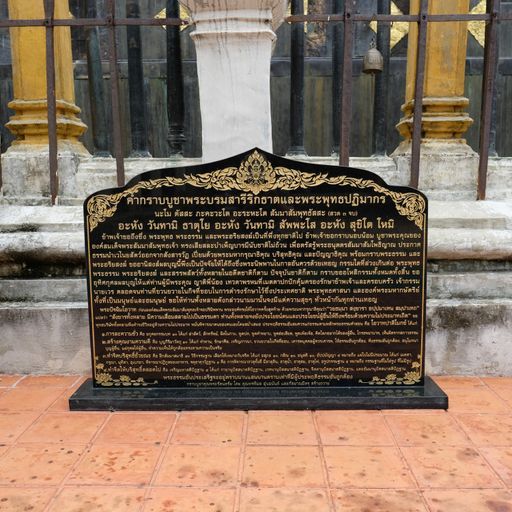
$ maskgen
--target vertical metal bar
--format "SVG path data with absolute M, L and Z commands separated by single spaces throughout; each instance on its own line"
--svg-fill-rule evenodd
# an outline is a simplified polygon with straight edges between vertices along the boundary
M 305 153 L 304 146 L 304 88 L 305 84 L 304 73 L 304 58 L 305 48 L 304 23 L 293 23 L 291 27 L 291 60 L 290 83 L 290 145 L 288 154 L 293 155 L 300 155 Z M 304 14 L 304 4 L 303 0 L 291 0 L 291 15 L 300 15 Z
M 346 0 L 344 8 L 344 30 L 343 45 L 342 78 L 341 110 L 340 131 L 340 143 L 339 166 L 349 166 L 350 140 L 350 132 L 352 112 L 352 67 L 353 61 L 352 57 L 353 49 L 353 31 L 352 8 L 354 0 Z
M 390 42 L 390 24 L 379 22 L 377 26 L 377 48 L 381 53 L 383 57 L 383 71 L 377 74 L 375 78 L 374 109 L 373 114 L 373 155 L 386 155 L 387 133 L 387 108 L 389 84 Z M 378 0 L 378 14 L 390 15 L 390 0 Z
M 482 88 L 482 98 L 479 152 L 480 156 L 478 174 L 477 200 L 484 200 L 486 195 L 487 176 L 490 140 L 491 119 L 493 95 L 495 85 L 497 66 L 497 29 L 499 18 L 500 6 L 500 0 L 487 0 L 487 12 L 491 14 L 490 20 L 486 26 L 485 37 L 484 68 Z
M 419 184 L 421 138 L 422 134 L 422 115 L 423 107 L 424 79 L 426 56 L 427 26 L 428 4 L 428 0 L 420 0 L 420 5 L 418 27 L 418 34 L 416 64 L 416 71 L 414 95 L 413 127 L 411 156 L 411 163 L 410 186 L 417 189 Z
M 167 106 L 168 128 L 167 139 L 170 157 L 176 157 L 183 156 L 185 139 L 184 130 L 184 90 L 181 49 L 180 34 L 180 26 L 167 25 L 166 30 L 167 52 Z M 166 11 L 167 18 L 180 18 L 179 0 L 167 0 Z
M 498 87 L 499 71 L 499 42 L 497 42 L 496 57 L 496 76 L 494 84 L 491 114 L 490 139 L 489 144 L 489 156 L 493 157 L 497 157 L 498 155 L 496 144 L 497 138 L 497 128 L 498 106 L 498 99 L 499 91 Z M 497 41 L 499 41 L 499 31 L 498 29 Z M 499 24 L 498 27 L 499 30 Z
M 107 17 L 110 53 L 109 56 L 111 92 L 114 146 L 114 152 L 116 160 L 117 185 L 122 187 L 125 183 L 125 175 L 121 126 L 119 90 L 119 76 L 117 64 L 117 45 L 115 29 L 115 0 L 107 0 Z
M 340 75 L 340 71 L 342 67 L 343 55 L 341 47 L 341 43 L 344 38 L 344 24 L 340 22 L 334 23 L 333 34 L 332 63 L 332 120 L 333 146 L 332 150 L 333 156 L 339 153 L 340 130 L 341 110 L 341 100 L 342 92 Z M 333 0 L 333 14 L 341 14 L 344 10 L 344 0 Z
M 145 99 L 142 55 L 141 34 L 141 29 L 139 25 L 130 25 L 126 27 L 128 54 L 128 74 L 130 121 L 131 129 L 132 148 L 131 157 L 149 157 L 151 156 L 148 150 L 148 139 L 145 109 L 146 104 Z M 126 12 L 127 18 L 140 18 L 140 12 L 138 0 L 128 0 L 126 3 Z
M 57 129 L 57 123 L 55 65 L 54 30 L 53 21 L 55 4 L 55 0 L 44 0 L 46 36 L 46 71 L 47 93 L 47 105 L 48 127 L 50 180 L 50 190 L 51 204 L 55 205 L 57 200 L 59 183 L 58 184 Z
M 91 108 L 92 130 L 93 140 L 95 151 L 94 156 L 110 157 L 109 148 L 108 134 L 103 83 L 103 75 L 99 39 L 99 27 L 86 27 L 87 59 L 89 94 Z M 97 18 L 97 13 L 96 0 L 86 0 L 86 18 Z

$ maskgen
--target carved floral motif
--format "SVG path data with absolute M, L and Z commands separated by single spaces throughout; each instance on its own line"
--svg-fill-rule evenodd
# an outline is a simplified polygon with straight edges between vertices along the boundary
M 111 374 L 104 371 L 105 367 L 103 363 L 98 363 L 98 356 L 95 359 L 95 383 L 100 385 L 104 387 L 116 387 L 125 386 L 123 387 L 133 386 L 137 387 L 138 386 L 144 387 L 152 385 L 157 383 L 157 381 L 150 383 L 146 382 L 142 377 L 136 378 L 138 379 L 133 379 L 126 375 L 122 375 L 118 378 L 113 378 Z
M 379 386 L 384 385 L 413 385 L 419 383 L 421 379 L 421 365 L 419 361 L 421 361 L 421 356 L 418 357 L 418 361 L 411 363 L 411 369 L 402 376 L 398 376 L 397 374 L 388 374 L 385 378 L 374 377 L 369 381 L 359 380 L 359 383 L 365 383 L 371 385 L 375 385 Z

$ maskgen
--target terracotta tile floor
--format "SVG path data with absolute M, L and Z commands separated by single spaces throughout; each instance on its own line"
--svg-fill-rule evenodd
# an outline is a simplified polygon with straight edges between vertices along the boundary
M 155 413 L 69 412 L 66 400 L 84 378 L 76 376 L 0 376 L 0 512 L 118 512 L 481 512 L 512 512 L 512 378 L 440 377 L 436 379 L 450 397 L 450 411 L 415 410 L 385 411 L 287 411 Z

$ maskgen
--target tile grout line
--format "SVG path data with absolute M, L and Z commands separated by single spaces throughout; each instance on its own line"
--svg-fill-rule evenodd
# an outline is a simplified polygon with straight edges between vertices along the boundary
M 463 428 L 459 423 L 454 413 L 452 413 L 447 410 L 447 414 L 450 419 L 455 423 L 457 427 L 464 435 L 467 439 L 469 446 L 465 446 L 472 448 L 483 458 L 485 462 L 487 467 L 490 468 L 492 473 L 497 476 L 499 481 L 500 481 L 506 490 L 507 488 L 503 481 L 485 457 L 480 451 L 476 445 L 469 437 L 466 432 Z M 429 512 L 431 509 L 424 495 L 425 492 L 430 491 L 443 490 L 443 488 L 435 489 L 437 488 L 421 488 L 418 482 L 417 483 L 421 493 L 422 498 L 426 505 Z M 402 453 L 400 446 L 398 446 L 401 455 L 407 464 L 412 475 L 415 480 L 417 481 L 416 478 L 405 457 Z M 495 488 L 482 488 L 470 488 L 473 489 L 497 489 Z M 395 435 L 391 428 L 393 438 L 395 438 Z M 450 445 L 445 445 L 448 447 L 457 447 Z M 462 491 L 464 488 L 458 488 L 456 489 Z M 445 446 L 437 446 L 441 448 Z M 414 448 L 414 445 L 410 446 Z
M 42 389 L 47 389 L 51 390 L 60 389 L 61 393 L 52 401 L 44 408 L 40 409 L 27 409 L 5 410 L 0 409 L 0 413 L 15 413 L 32 412 L 39 413 L 39 417 L 40 416 L 48 412 L 51 407 L 59 400 L 61 399 L 64 394 L 70 390 L 70 388 L 52 387 L 48 386 Z M 15 387 L 5 388 L 9 390 L 6 394 L 16 389 L 30 389 L 30 387 L 20 388 Z
M 171 439 L 176 429 L 179 420 L 181 416 L 181 412 L 176 410 L 174 421 L 170 427 L 165 439 L 162 444 L 160 453 L 158 457 L 150 478 L 148 483 L 145 487 L 143 501 L 140 508 L 140 512 L 143 512 L 149 502 L 149 496 L 153 487 L 158 474 L 163 464 L 165 457 L 169 450 L 171 446 Z
M 504 488 L 504 489 L 508 490 L 508 487 L 505 482 L 502 478 L 500 474 L 496 471 L 494 467 L 489 461 L 480 448 L 470 437 L 467 433 L 459 419 L 457 414 L 465 414 L 453 412 L 455 413 L 447 412 L 451 417 L 458 427 L 466 436 L 474 449 L 484 461 L 487 467 L 490 469 L 491 473 L 495 475 Z M 490 390 L 493 393 L 508 407 L 508 403 L 502 399 L 485 382 L 480 379 L 484 386 Z M 474 413 L 468 413 L 471 414 L 476 414 Z M 477 414 L 482 414 L 481 412 Z M 482 413 L 485 415 L 486 413 Z
M 482 380 L 483 385 L 496 397 L 509 409 L 509 413 L 501 413 L 504 414 L 511 414 L 512 412 L 512 405 L 510 404 L 498 394 L 496 390 L 483 381 Z
M 233 511 L 238 512 L 240 509 L 241 493 L 243 481 L 243 474 L 245 467 L 245 461 L 248 435 L 249 421 L 250 411 L 244 411 L 244 420 L 242 428 L 242 436 L 240 448 L 239 461 L 237 476 L 237 481 L 235 489 L 235 496 L 233 506 Z
M 89 452 L 97 438 L 105 427 L 106 424 L 113 415 L 112 413 L 107 413 L 102 423 L 97 430 L 88 443 L 80 445 L 84 447 L 82 454 L 78 457 L 77 461 L 73 464 L 64 478 L 61 483 L 57 486 L 56 491 L 50 501 L 45 508 L 43 512 L 49 512 L 51 508 L 63 490 L 67 482 L 73 473 L 74 471 L 83 460 Z
M 20 379 L 19 379 L 11 386 L 9 386 L 13 389 L 17 387 L 18 385 L 19 384 L 29 376 L 27 375 L 20 375 Z
M 458 419 L 458 415 L 464 415 L 469 413 L 449 413 L 450 417 L 452 421 L 463 434 L 469 443 L 476 448 L 477 448 L 477 444 L 473 441 L 464 427 L 463 423 Z M 479 413 L 480 415 L 483 413 Z
M 25 375 L 19 374 L 1 374 L 0 379 L 0 391 L 3 391 L 15 388 L 18 383 L 26 377 Z M 15 376 L 19 378 L 8 386 L 2 386 L 1 383 L 1 376 L 5 376 L 10 377 Z
M 426 510 L 428 512 L 435 512 L 435 510 L 431 507 L 430 506 L 427 499 L 425 495 L 426 492 L 431 491 L 433 490 L 431 489 L 421 489 L 420 491 L 420 495 L 423 503 L 425 504 Z
M 403 463 L 404 463 L 413 481 L 417 487 L 416 492 L 418 492 L 420 496 L 422 502 L 425 508 L 426 512 L 432 512 L 432 509 L 429 505 L 427 500 L 425 496 L 426 489 L 422 489 L 417 478 L 416 477 L 404 454 L 403 454 L 396 435 L 388 420 L 387 414 L 382 414 L 385 423 L 388 428 L 395 443 L 395 446 Z
M 509 490 L 508 486 L 499 473 L 489 461 L 487 457 L 480 449 L 477 445 L 473 444 L 473 448 L 476 452 L 483 460 L 486 466 L 497 479 L 502 486 L 502 489 Z M 478 488 L 481 489 L 497 489 L 495 488 Z
M 462 425 L 457 419 L 457 413 L 451 413 L 447 411 L 448 416 L 451 422 L 470 444 L 474 444 L 472 440 Z
M 318 411 L 315 410 L 310 411 L 317 439 L 317 448 L 319 453 L 325 489 L 329 503 L 329 507 L 331 512 L 336 512 L 336 505 L 335 500 L 333 494 L 333 489 L 331 485 L 328 468 L 321 437 L 320 432 L 318 425 L 317 418 Z
M 468 392 L 468 388 L 474 387 L 476 388 L 480 387 L 490 392 L 507 410 L 506 412 L 498 412 L 484 413 L 484 414 L 507 415 L 512 414 L 512 404 L 510 404 L 499 395 L 492 387 L 487 384 L 479 377 L 481 385 L 477 386 L 465 385 L 461 385 L 444 391 L 448 394 L 452 391 L 464 391 Z M 482 414 L 482 411 L 466 410 L 458 410 L 450 412 L 450 407 L 447 411 L 451 414 Z
M 44 409 L 40 410 L 22 410 L 12 411 L 13 414 L 20 413 L 35 413 L 36 416 L 8 447 L 4 453 L 0 455 L 0 459 L 7 455 L 14 447 L 19 445 L 19 441 L 20 437 L 28 431 L 38 421 L 46 414 L 49 410 L 64 394 L 67 391 L 72 387 L 70 385 L 68 388 L 64 388 L 61 394 Z M 21 378 L 8 388 L 5 389 L 16 389 L 17 384 L 29 376 L 24 374 Z M 80 443 L 76 443 L 82 446 L 84 445 Z M 2 412 L 0 410 L 0 415 Z
M 83 375 L 77 374 L 66 374 L 62 375 L 48 374 L 44 374 L 40 375 L 36 374 L 28 374 L 24 375 L 20 375 L 20 378 L 14 383 L 6 389 L 11 388 L 21 388 L 28 389 L 32 388 L 37 389 L 45 388 L 50 389 L 59 389 L 68 390 L 74 387 L 78 383 L 80 379 L 87 378 Z M 22 382 L 31 378 L 32 376 L 34 379 L 46 377 L 65 377 L 74 378 L 74 380 L 69 382 L 67 385 L 34 385 L 20 386 Z
M 383 413 L 382 415 L 384 422 L 390 433 L 395 447 L 402 463 L 406 469 L 412 481 L 416 486 L 416 491 L 420 491 L 422 490 L 418 480 L 412 469 L 411 465 L 409 464 L 405 455 L 402 451 L 401 446 L 399 445 L 397 437 L 389 422 L 388 423 L 387 415 Z M 424 501 L 422 493 L 421 495 L 423 501 Z M 426 510 L 429 510 L 428 506 Z
M 17 445 L 20 438 L 20 437 L 24 435 L 44 414 L 44 412 L 38 413 L 38 411 L 18 411 L 14 413 L 9 413 L 11 414 L 15 414 L 21 412 L 26 412 L 28 413 L 33 412 L 38 415 L 26 426 L 26 427 L 13 441 L 10 447 L 9 448 L 13 447 L 16 443 Z

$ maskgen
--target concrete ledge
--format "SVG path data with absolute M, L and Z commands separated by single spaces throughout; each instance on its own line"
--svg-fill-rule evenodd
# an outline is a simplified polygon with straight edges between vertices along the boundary
M 116 186 L 116 169 L 115 160 L 111 158 L 90 158 L 82 159 L 79 165 L 76 177 L 75 197 L 60 197 L 61 204 L 81 204 L 84 198 L 95 191 Z M 385 156 L 370 157 L 350 157 L 350 166 L 361 169 L 365 169 L 375 173 L 385 180 L 388 184 L 407 186 L 410 179 L 409 160 L 399 166 L 393 157 Z M 491 158 L 489 162 L 487 186 L 487 198 L 495 200 L 512 200 L 512 158 Z M 435 187 L 439 176 L 434 180 L 434 186 L 432 190 L 427 189 L 423 190 L 429 198 L 444 201 L 457 201 L 464 200 L 471 201 L 476 199 L 476 185 L 464 190 L 460 190 L 460 183 L 453 179 L 453 173 L 459 170 L 453 168 L 453 163 L 445 162 L 441 170 L 441 174 L 449 183 L 453 182 L 453 189 L 449 190 L 445 187 Z M 202 163 L 202 158 L 193 158 L 177 160 L 161 158 L 134 158 L 125 160 L 125 169 L 127 181 L 140 173 L 151 170 L 171 167 L 197 165 Z M 338 165 L 338 156 L 323 157 L 311 156 L 300 157 L 295 156 L 291 158 L 315 164 L 330 166 Z M 459 160 L 458 167 L 463 166 Z
M 429 373 L 446 374 L 512 375 L 512 217 L 512 202 L 487 201 L 477 202 L 460 202 L 430 201 L 428 256 L 433 270 L 428 277 L 427 336 L 427 368 Z M 85 258 L 82 212 L 82 206 L 5 206 L 0 209 L 0 268 L 6 278 L 0 281 L 0 321 L 3 327 L 0 355 L 0 372 L 41 373 L 81 373 L 90 371 L 89 335 L 85 285 L 82 275 Z M 54 273 L 43 270 L 44 279 L 11 279 L 9 275 L 23 275 L 19 269 L 36 268 L 60 265 L 81 277 L 70 279 L 54 279 Z
M 433 299 L 427 303 L 427 346 L 426 361 L 427 373 L 436 374 L 492 375 L 512 375 L 512 299 L 476 300 L 455 300 Z M 90 356 L 87 306 L 85 302 L 67 303 L 21 303 L 0 303 L 0 322 L 3 327 L 2 344 L 0 350 L 0 373 L 42 373 L 73 374 L 90 372 Z
M 433 374 L 482 375 L 512 375 L 512 299 L 476 300 L 468 301 L 435 299 L 428 302 L 427 311 L 427 372 Z
M 71 231 L 69 232 L 32 232 L 0 233 L 0 263 L 16 263 L 27 262 L 53 264 L 62 263 L 80 264 L 85 262 L 85 253 L 84 236 L 81 231 Z M 433 228 L 429 230 L 428 255 L 429 259 L 465 260 L 469 259 L 488 260 L 512 260 L 512 231 L 506 230 L 474 229 L 445 229 Z
M 443 299 L 447 300 L 462 299 L 512 299 L 512 272 L 502 271 L 494 272 L 438 273 L 427 273 L 427 295 L 429 299 Z
M 0 302 L 29 303 L 47 302 L 50 296 L 56 303 L 65 302 L 87 302 L 86 278 L 44 278 L 42 279 L 6 279 L 0 280 Z
M 91 362 L 89 343 L 88 316 L 86 303 L 2 303 L 0 307 L 0 323 L 2 327 L 2 343 L 0 347 L 0 373 L 43 373 L 71 374 L 90 372 Z
M 512 271 L 490 271 L 488 272 L 430 272 L 427 276 L 427 295 L 429 299 L 512 299 Z M 86 278 L 80 277 L 76 278 L 10 279 L 0 279 L 0 302 L 13 302 L 19 304 L 46 302 L 50 296 L 54 302 L 87 302 Z
M 512 260 L 512 202 L 485 201 L 479 202 L 453 202 L 431 201 L 430 206 L 428 259 L 444 259 L 461 260 L 468 259 L 491 260 Z M 9 264 L 26 262 L 52 264 L 58 263 L 83 264 L 84 260 L 83 216 L 81 207 L 65 206 L 54 207 L 34 206 L 4 206 L 0 211 L 0 263 Z
M 508 260 L 512 259 L 512 231 L 508 230 L 474 229 L 442 229 L 434 228 L 429 230 L 428 237 L 428 260 Z
M 0 263 L 43 263 L 52 264 L 61 263 L 80 264 L 85 262 L 85 246 L 83 233 L 79 231 L 74 231 L 70 232 L 34 232 L 0 233 Z

